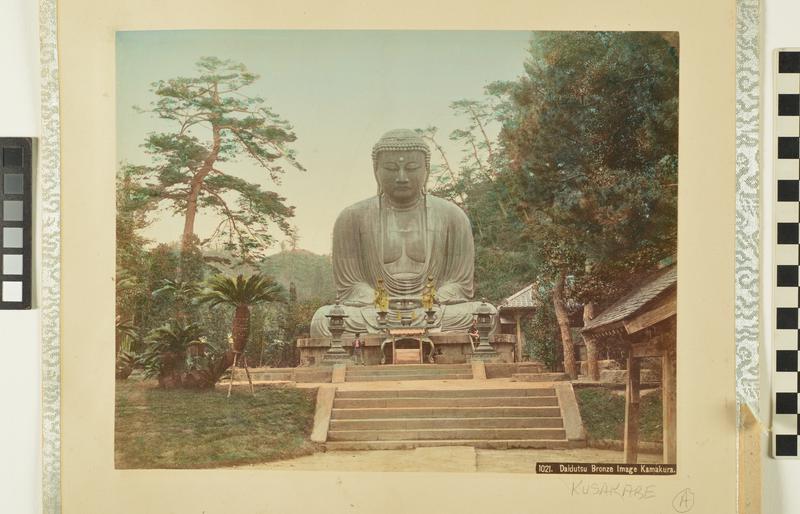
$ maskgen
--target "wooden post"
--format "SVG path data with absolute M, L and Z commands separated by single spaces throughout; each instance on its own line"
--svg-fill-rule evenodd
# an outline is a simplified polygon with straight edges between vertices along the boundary
M 556 316 L 560 331 L 564 358 L 564 370 L 571 380 L 578 379 L 578 371 L 576 366 L 574 346 L 570 330 L 568 313 L 563 299 L 566 277 L 566 272 L 561 272 L 556 280 L 555 285 L 551 294 Z
M 600 378 L 599 373 L 597 349 L 596 339 L 593 337 L 585 334 L 583 337 L 586 347 L 587 353 L 587 373 L 591 381 L 599 381 Z M 595 317 L 595 307 L 593 302 L 590 302 L 584 305 L 584 309 L 583 316 L 584 326 L 592 319 Z
M 246 356 L 244 358 L 244 367 L 245 371 L 249 384 L 250 390 L 252 395 L 254 395 L 254 388 L 248 366 Z
M 583 336 L 587 351 L 587 374 L 591 381 L 599 381 L 600 379 L 598 361 L 596 340 L 592 337 Z
M 522 352 L 523 346 L 521 324 L 521 313 L 515 313 L 516 333 L 516 362 L 522 362 L 522 358 L 523 354 Z
M 632 464 L 637 463 L 639 435 L 639 416 L 640 394 L 640 360 L 633 356 L 633 352 L 631 348 L 627 360 L 627 381 L 625 401 L 624 451 L 625 463 Z
M 663 463 L 672 464 L 676 463 L 677 458 L 676 449 L 677 424 L 676 423 L 676 365 L 674 339 L 672 344 L 667 343 L 662 360 L 662 374 L 661 378 L 662 392 L 663 441 Z
M 230 398 L 231 394 L 235 371 L 239 354 L 239 352 L 234 352 L 234 360 L 231 368 L 231 372 L 228 390 L 227 394 L 227 398 Z

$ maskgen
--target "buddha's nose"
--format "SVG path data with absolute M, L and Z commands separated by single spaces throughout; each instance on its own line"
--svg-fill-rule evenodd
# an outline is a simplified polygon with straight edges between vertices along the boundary
M 397 178 L 396 179 L 396 183 L 401 184 L 405 184 L 409 182 L 408 175 L 406 171 L 403 167 L 401 167 L 398 172 Z

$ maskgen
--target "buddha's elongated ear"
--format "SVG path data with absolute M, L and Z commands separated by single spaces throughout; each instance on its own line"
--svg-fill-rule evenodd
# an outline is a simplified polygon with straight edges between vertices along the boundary
M 373 156 L 373 175 L 376 182 L 377 190 L 377 195 L 379 198 L 382 194 L 382 190 L 381 183 L 378 177 L 377 168 L 377 160 L 376 156 Z

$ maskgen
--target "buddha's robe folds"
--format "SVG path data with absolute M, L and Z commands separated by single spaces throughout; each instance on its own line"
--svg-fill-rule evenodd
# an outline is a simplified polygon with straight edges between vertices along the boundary
M 404 253 L 401 260 L 388 267 L 385 263 L 387 239 L 393 237 L 387 227 L 393 214 L 390 207 L 375 197 L 362 201 L 347 208 L 337 218 L 333 232 L 332 264 L 337 294 L 347 315 L 345 322 L 347 332 L 374 333 L 380 332 L 374 303 L 376 286 L 381 278 L 390 299 L 390 311 L 396 312 L 397 300 L 411 299 L 415 305 L 406 312 L 412 318 L 411 326 L 419 327 L 426 326 L 424 310 L 419 303 L 428 275 L 435 279 L 437 304 L 434 308 L 438 322 L 433 327 L 435 331 L 468 331 L 479 302 L 473 302 L 474 245 L 470 222 L 464 212 L 455 204 L 428 194 L 425 200 L 412 209 L 419 217 L 420 234 L 416 234 L 417 243 L 424 242 L 424 250 L 418 251 L 417 256 L 424 256 L 424 263 L 407 258 Z M 311 337 L 330 336 L 327 314 L 332 306 L 324 306 L 317 310 L 311 323 Z M 389 319 L 393 324 L 399 324 L 399 319 L 390 314 Z M 395 247 L 403 242 L 389 241 Z

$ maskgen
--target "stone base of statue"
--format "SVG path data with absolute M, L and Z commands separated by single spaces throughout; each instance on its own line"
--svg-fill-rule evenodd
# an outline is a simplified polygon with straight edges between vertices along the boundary
M 466 332 L 454 333 L 445 333 L 430 333 L 428 337 L 434 347 L 433 354 L 434 362 L 453 364 L 470 362 L 474 354 L 469 336 Z M 296 343 L 303 366 L 319 366 L 341 362 L 335 356 L 325 359 L 331 349 L 331 339 L 327 337 L 299 338 Z M 380 365 L 383 359 L 388 364 L 391 360 L 390 344 L 384 344 L 387 336 L 379 334 L 362 334 L 363 348 L 363 359 L 366 365 Z M 516 343 L 514 335 L 497 333 L 489 337 L 494 356 L 487 356 L 489 362 L 512 363 L 516 360 L 514 354 Z M 349 362 L 353 338 L 352 334 L 343 334 L 342 339 L 343 350 L 347 356 L 346 361 Z M 426 364 L 431 351 L 431 344 L 426 341 L 423 347 Z M 409 339 L 407 347 L 415 347 L 419 343 Z

